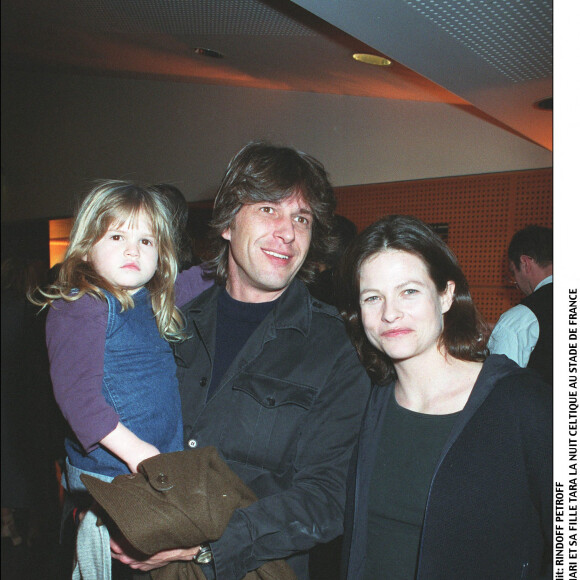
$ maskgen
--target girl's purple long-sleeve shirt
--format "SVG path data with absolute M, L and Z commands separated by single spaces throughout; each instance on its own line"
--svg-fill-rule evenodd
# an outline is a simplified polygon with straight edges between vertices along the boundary
M 85 450 L 89 452 L 94 449 L 103 438 L 115 429 L 119 421 L 119 416 L 106 401 L 102 393 L 106 329 L 108 318 L 108 302 L 86 295 L 72 303 L 60 299 L 54 303 L 47 316 L 46 333 L 52 383 L 56 400 L 65 418 Z M 201 266 L 196 266 L 178 274 L 175 289 L 177 306 L 181 307 L 212 285 L 213 281 L 203 279 Z

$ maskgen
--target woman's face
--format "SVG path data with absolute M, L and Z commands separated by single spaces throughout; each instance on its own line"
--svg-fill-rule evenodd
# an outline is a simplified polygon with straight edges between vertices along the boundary
M 443 330 L 443 315 L 451 307 L 455 284 L 450 280 L 444 293 L 439 294 L 422 260 L 414 254 L 397 250 L 386 250 L 375 254 L 363 262 L 360 273 L 360 291 L 359 296 L 362 320 L 366 335 L 372 345 L 387 355 L 395 363 L 435 353 L 437 352 L 438 340 Z

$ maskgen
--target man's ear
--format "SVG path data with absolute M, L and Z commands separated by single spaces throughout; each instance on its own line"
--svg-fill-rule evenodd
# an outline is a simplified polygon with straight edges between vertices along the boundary
M 529 273 L 534 263 L 535 265 L 535 260 L 529 256 L 525 255 L 521 255 L 520 258 L 520 270 L 522 270 L 523 268 L 524 273 Z
M 221 233 L 221 237 L 225 239 L 226 240 L 231 241 L 231 229 L 232 228 L 228 227 Z

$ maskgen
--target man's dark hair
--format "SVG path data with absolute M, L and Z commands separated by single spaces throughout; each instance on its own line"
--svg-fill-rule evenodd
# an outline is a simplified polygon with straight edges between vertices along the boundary
M 518 270 L 520 269 L 520 259 L 523 255 L 531 257 L 539 266 L 545 267 L 553 263 L 553 230 L 549 228 L 535 225 L 530 225 L 514 234 L 508 248 L 508 257 Z
M 278 202 L 296 194 L 301 195 L 308 204 L 313 214 L 312 235 L 310 247 L 305 262 L 296 276 L 306 282 L 312 281 L 316 272 L 316 263 L 324 261 L 327 254 L 333 250 L 335 239 L 331 231 L 336 200 L 325 169 L 320 162 L 305 153 L 289 147 L 277 146 L 263 142 L 250 142 L 235 155 L 229 164 L 215 198 L 213 216 L 210 225 L 210 239 L 212 243 L 214 257 L 207 265 L 207 272 L 218 284 L 225 285 L 228 273 L 229 242 L 222 238 L 222 233 L 231 226 L 238 212 L 244 205 L 262 202 Z

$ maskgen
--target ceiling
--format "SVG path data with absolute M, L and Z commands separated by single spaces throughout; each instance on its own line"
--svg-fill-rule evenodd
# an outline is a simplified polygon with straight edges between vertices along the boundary
M 2 66 L 22 70 L 44 70 L 50 68 L 84 74 L 156 79 L 268 89 L 445 103 L 460 107 L 548 149 L 552 149 L 552 113 L 534 106 L 537 101 L 552 96 L 552 2 L 539 0 L 283 0 L 2 0 Z M 388 67 L 378 67 L 354 61 L 352 53 L 365 52 L 388 57 L 393 63 Z M 207 56 L 208 50 L 220 53 L 222 57 Z

